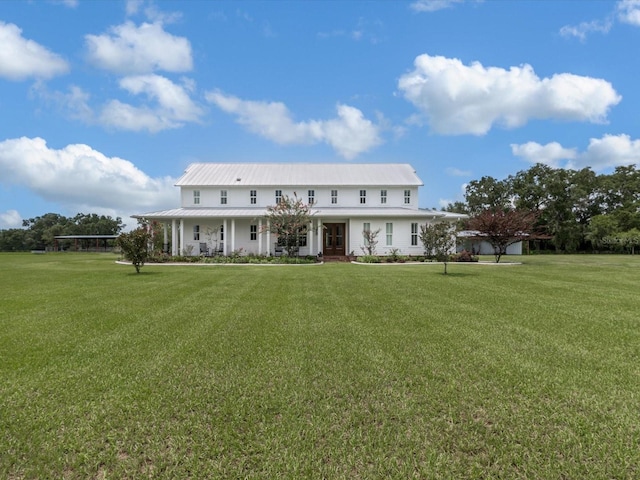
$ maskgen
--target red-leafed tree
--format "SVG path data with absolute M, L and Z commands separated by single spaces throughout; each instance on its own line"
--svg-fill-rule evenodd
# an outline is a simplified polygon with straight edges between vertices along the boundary
M 267 213 L 268 225 L 263 227 L 263 231 L 267 231 L 278 236 L 278 243 L 285 248 L 288 256 L 294 257 L 298 255 L 302 239 L 307 236 L 307 230 L 312 218 L 311 205 L 305 203 L 294 194 L 294 198 L 284 195 L 276 205 L 267 207 Z
M 500 261 L 501 256 L 505 254 L 508 246 L 528 238 L 534 231 L 539 212 L 528 210 L 506 209 L 488 209 L 480 212 L 470 219 L 467 225 L 470 230 L 477 231 L 481 237 L 491 244 L 494 249 L 496 264 Z

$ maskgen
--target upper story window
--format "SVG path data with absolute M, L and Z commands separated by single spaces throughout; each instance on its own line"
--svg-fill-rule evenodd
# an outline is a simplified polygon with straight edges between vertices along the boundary
M 380 193 L 380 203 L 382 204 L 386 204 L 387 202 L 387 190 L 381 190 Z
M 366 190 L 360 190 L 360 204 L 366 204 Z
M 253 241 L 257 240 L 257 225 L 253 224 L 255 225 L 250 225 L 250 240 Z
M 220 204 L 224 204 L 223 205 L 227 204 L 227 190 L 221 190 L 220 195 Z
M 386 245 L 389 246 L 393 245 L 393 223 L 386 223 Z
M 257 203 L 257 191 L 255 190 L 250 190 L 250 204 L 252 204 L 253 205 Z
M 411 223 L 411 245 L 413 246 L 417 246 L 418 244 L 418 223 Z
M 404 190 L 404 204 L 410 204 L 411 202 L 411 190 Z
M 331 190 L 331 204 L 337 204 L 338 202 L 338 190 Z
M 200 240 L 200 229 L 199 225 L 194 225 L 193 230 L 193 240 L 198 241 Z
M 309 205 L 313 205 L 315 202 L 315 191 L 313 190 L 308 190 L 308 203 Z
M 200 191 L 198 190 L 194 190 L 193 193 L 193 204 L 196 205 L 200 204 Z
M 275 200 L 276 204 L 277 204 L 281 203 L 282 199 L 282 190 L 275 190 Z

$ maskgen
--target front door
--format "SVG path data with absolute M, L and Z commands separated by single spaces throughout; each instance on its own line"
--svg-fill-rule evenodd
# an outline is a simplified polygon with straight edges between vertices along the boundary
M 326 256 L 338 255 L 343 256 L 345 255 L 345 223 L 324 223 L 324 245 L 323 254 Z

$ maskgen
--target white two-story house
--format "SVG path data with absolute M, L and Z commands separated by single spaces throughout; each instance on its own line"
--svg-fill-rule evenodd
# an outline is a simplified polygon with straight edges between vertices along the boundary
M 409 164 L 333 164 L 195 163 L 190 165 L 176 183 L 181 192 L 181 206 L 175 209 L 145 213 L 133 217 L 159 221 L 171 227 L 171 253 L 193 255 L 212 252 L 227 255 L 233 252 L 273 255 L 278 251 L 276 236 L 268 232 L 267 207 L 277 204 L 284 195 L 296 196 L 313 205 L 311 222 L 301 242 L 300 255 L 342 256 L 351 254 L 361 255 L 365 246 L 364 231 L 378 231 L 376 254 L 385 255 L 395 248 L 404 255 L 421 255 L 424 251 L 419 237 L 421 225 L 440 221 L 454 222 L 464 216 L 440 211 L 420 209 L 418 205 L 418 189 L 423 183 Z M 165 227 L 165 245 L 168 240 Z

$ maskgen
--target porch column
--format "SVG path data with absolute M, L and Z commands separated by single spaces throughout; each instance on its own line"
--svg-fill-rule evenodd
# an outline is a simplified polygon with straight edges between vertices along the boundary
M 163 225 L 164 234 L 163 243 L 163 253 L 168 253 L 168 222 L 164 222 Z
M 267 245 L 267 254 L 270 255 L 272 254 L 271 247 L 272 247 L 271 242 L 270 222 L 269 218 L 268 220 L 267 218 L 267 229 L 266 233 Z
M 180 230 L 179 234 L 180 238 L 179 247 L 179 254 L 182 254 L 184 249 L 184 220 L 182 217 L 180 220 Z
M 258 254 L 262 256 L 262 238 L 263 234 L 262 229 L 262 220 L 260 217 L 258 220 Z
M 228 235 L 227 223 L 227 219 L 225 218 L 224 217 L 223 224 L 223 235 Z M 226 244 L 227 246 L 226 238 L 223 237 L 223 241 L 222 239 L 223 245 L 223 256 L 227 256 L 227 249 Z
M 231 220 L 231 252 L 234 252 L 235 250 L 235 220 L 233 217 Z
M 177 238 L 177 231 L 176 218 L 172 219 L 172 248 L 171 250 L 172 256 L 177 256 L 177 249 L 178 245 Z
M 318 253 L 322 252 L 324 247 L 323 242 L 323 229 L 322 222 L 319 218 L 318 221 L 317 227 L 318 247 Z

